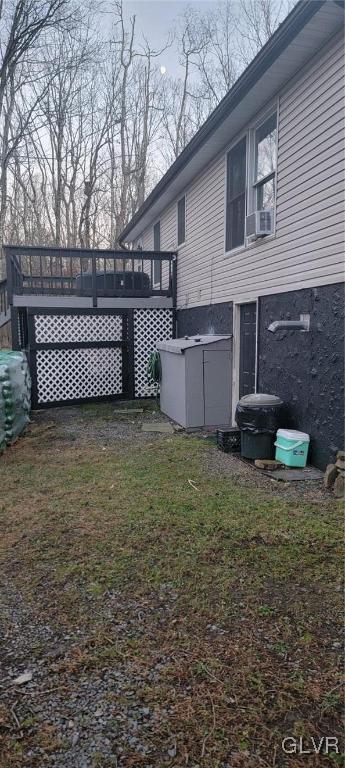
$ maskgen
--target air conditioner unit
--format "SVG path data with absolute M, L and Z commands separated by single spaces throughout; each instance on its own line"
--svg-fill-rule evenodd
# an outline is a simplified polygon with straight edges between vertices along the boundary
M 273 209 L 267 209 L 265 210 L 259 210 L 254 212 L 246 217 L 246 236 L 251 238 L 266 236 L 273 233 L 274 219 L 274 214 Z

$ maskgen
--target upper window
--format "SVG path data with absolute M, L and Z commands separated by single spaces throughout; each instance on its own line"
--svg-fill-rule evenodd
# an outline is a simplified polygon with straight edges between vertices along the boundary
M 255 132 L 255 158 L 254 187 L 256 191 L 256 209 L 260 210 L 274 207 L 275 199 L 277 140 L 277 116 L 274 112 Z
M 245 238 L 246 189 L 246 138 L 244 138 L 227 154 L 227 192 L 226 215 L 226 251 L 229 251 L 244 244 Z
M 179 246 L 185 242 L 186 232 L 186 199 L 184 195 L 178 202 L 177 207 L 177 240 Z
M 161 241 L 160 224 L 160 220 L 154 225 L 153 229 L 154 251 L 159 252 L 161 248 Z M 153 260 L 153 280 L 154 284 L 160 283 L 161 277 L 161 264 L 160 260 Z

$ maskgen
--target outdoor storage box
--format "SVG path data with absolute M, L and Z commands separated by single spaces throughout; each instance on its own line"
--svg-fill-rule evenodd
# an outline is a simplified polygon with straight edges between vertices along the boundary
M 296 430 L 282 429 L 278 429 L 275 444 L 276 449 L 275 458 L 290 467 L 306 467 L 307 459 L 310 438 L 308 434 Z
M 191 428 L 210 426 L 230 425 L 231 421 L 231 336 L 205 335 L 175 339 L 158 343 L 157 348 L 161 357 L 162 376 L 160 390 L 160 405 L 162 412 L 184 427 Z

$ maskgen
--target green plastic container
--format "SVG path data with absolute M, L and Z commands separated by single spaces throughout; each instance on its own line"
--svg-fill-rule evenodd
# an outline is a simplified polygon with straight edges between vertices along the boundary
M 306 466 L 310 439 L 310 435 L 296 430 L 278 429 L 275 443 L 274 444 L 276 448 L 275 459 L 290 467 L 300 467 L 302 468 Z

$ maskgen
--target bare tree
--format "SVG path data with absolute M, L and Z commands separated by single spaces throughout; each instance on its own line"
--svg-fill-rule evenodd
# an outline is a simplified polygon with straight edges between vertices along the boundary
M 99 27 L 93 6 L 77 5 L 82 0 L 0 0 L 0 237 L 10 241 L 91 247 L 117 247 L 119 234 L 166 168 L 180 153 L 238 76 L 245 65 L 273 32 L 286 10 L 290 0 L 223 0 L 210 9 L 190 7 L 181 14 L 161 51 L 153 50 L 148 41 L 140 36 L 135 17 L 126 20 L 121 0 L 115 0 L 108 10 L 112 25 L 109 34 Z M 173 77 L 162 77 L 157 64 L 164 48 L 173 42 L 178 50 L 180 73 Z
M 30 83 L 37 74 L 34 51 L 42 41 L 56 26 L 66 22 L 68 13 L 67 0 L 3 0 L 0 5 L 0 201 L 0 246 L 3 240 L 8 198 L 8 166 L 13 155 L 29 126 L 37 104 L 36 98 L 29 100 Z M 21 99 L 25 109 L 19 114 L 17 106 Z M 16 132 L 13 128 L 15 111 L 17 111 Z
M 256 54 L 272 35 L 292 6 L 293 0 L 239 0 L 235 23 L 238 39 L 237 45 L 240 59 L 242 65 L 247 66 Z

